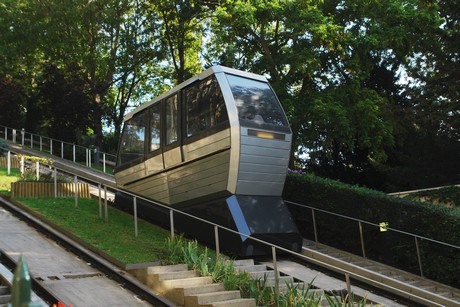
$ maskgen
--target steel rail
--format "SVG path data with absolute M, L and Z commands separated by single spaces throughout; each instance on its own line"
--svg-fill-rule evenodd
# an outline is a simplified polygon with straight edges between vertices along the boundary
M 94 267 L 103 272 L 110 278 L 116 281 L 154 306 L 169 306 L 174 305 L 168 300 L 155 294 L 146 286 L 129 274 L 101 256 L 90 250 L 86 247 L 67 236 L 51 226 L 36 215 L 29 211 L 0 197 L 0 205 L 25 220 L 38 230 L 53 238 L 56 241 L 64 245 L 72 251 L 72 253 L 77 254 L 88 262 L 92 263 Z

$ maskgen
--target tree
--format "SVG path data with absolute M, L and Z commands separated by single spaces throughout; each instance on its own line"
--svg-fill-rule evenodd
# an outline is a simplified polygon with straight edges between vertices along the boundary
M 264 74 L 269 74 L 271 82 L 281 100 L 290 120 L 294 136 L 293 152 L 307 148 L 311 158 L 317 162 L 347 165 L 354 157 L 377 159 L 385 159 L 384 146 L 392 144 L 391 127 L 383 112 L 385 101 L 374 90 L 364 88 L 363 81 L 368 73 L 359 66 L 359 55 L 352 50 L 349 45 L 353 38 L 345 26 L 338 23 L 315 2 L 292 1 L 259 1 L 255 2 L 237 1 L 228 1 L 219 11 L 218 43 L 230 50 L 240 50 L 239 57 L 240 67 Z M 363 150 L 367 153 L 357 155 Z
M 178 84 L 202 70 L 201 56 L 203 43 L 202 41 L 205 35 L 205 22 L 211 15 L 216 5 L 215 1 L 185 0 L 176 0 L 174 1 L 162 1 L 152 2 L 152 9 L 158 13 L 158 21 L 161 27 L 160 38 L 162 47 L 167 53 L 166 57 L 172 69 L 170 76 L 172 82 Z
M 46 71 L 48 65 L 55 66 L 62 76 L 62 81 L 75 82 L 73 74 L 78 70 L 78 76 L 85 84 L 85 97 L 90 99 L 90 112 L 85 105 L 85 99 L 75 103 L 81 104 L 79 115 L 83 122 L 88 123 L 88 129 L 94 131 L 99 146 L 102 142 L 104 121 L 115 125 L 116 134 L 120 132 L 121 120 L 132 96 L 138 85 L 146 81 L 147 73 L 152 74 L 152 63 L 158 62 L 155 40 L 155 27 L 148 24 L 148 20 L 142 13 L 148 1 L 139 0 L 134 2 L 125 0 L 115 1 L 104 0 L 100 1 L 69 0 L 59 1 L 47 0 L 43 1 L 33 0 L 16 3 L 11 2 L 11 15 L 18 26 L 12 27 L 11 42 L 20 46 L 30 46 L 24 49 L 34 66 L 35 77 L 31 79 L 33 83 L 40 78 L 41 71 Z M 31 102 L 29 110 L 39 110 L 35 104 L 40 104 L 38 97 Z M 17 37 L 28 37 L 28 42 L 17 43 Z M 14 49 L 8 48 L 12 54 Z M 68 90 L 73 86 L 69 83 Z M 33 98 L 33 92 L 28 95 Z

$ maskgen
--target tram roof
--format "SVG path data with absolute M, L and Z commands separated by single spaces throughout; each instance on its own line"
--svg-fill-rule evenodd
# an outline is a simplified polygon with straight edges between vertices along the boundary
M 268 82 L 268 80 L 264 76 L 248 72 L 227 67 L 218 65 L 211 67 L 181 83 L 168 91 L 141 105 L 132 111 L 125 115 L 124 121 L 131 119 L 133 115 L 147 108 L 156 102 L 165 98 L 187 86 L 199 80 L 203 80 L 213 74 L 218 73 L 227 73 L 261 81 Z

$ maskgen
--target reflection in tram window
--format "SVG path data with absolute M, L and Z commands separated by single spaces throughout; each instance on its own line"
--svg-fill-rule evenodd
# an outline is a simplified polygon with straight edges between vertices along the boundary
M 189 137 L 197 134 L 210 128 L 215 127 L 223 123 L 228 122 L 228 116 L 221 90 L 215 78 L 211 77 L 204 80 L 203 81 L 188 88 L 185 92 L 187 111 L 187 136 Z
M 150 151 L 154 151 L 160 148 L 160 140 L 161 114 L 160 103 L 157 103 L 152 106 L 150 110 L 151 110 L 150 116 Z
M 177 94 L 166 99 L 166 145 L 176 142 L 178 139 L 178 133 L 179 129 L 178 120 L 178 105 Z
M 238 111 L 239 118 L 242 123 L 252 125 L 250 126 L 268 124 L 278 126 L 287 126 L 288 124 L 283 111 L 273 91 L 268 83 L 262 82 L 228 74 L 227 76 L 234 98 Z
M 122 135 L 119 158 L 120 159 L 119 163 L 121 164 L 143 157 L 144 153 L 145 129 L 145 112 L 141 112 L 128 121 L 124 125 L 124 130 Z

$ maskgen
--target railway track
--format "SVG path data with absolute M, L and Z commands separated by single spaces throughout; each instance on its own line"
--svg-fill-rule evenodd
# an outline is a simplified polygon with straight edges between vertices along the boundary
M 93 252 L 84 246 L 61 233 L 27 211 L 9 202 L 0 197 L 0 206 L 36 229 L 47 237 L 52 239 L 57 245 L 64 246 L 66 250 L 74 254 L 92 267 L 91 277 L 87 274 L 77 274 L 66 276 L 64 275 L 60 276 L 72 280 L 79 278 L 104 276 L 114 281 L 125 289 L 129 291 L 135 296 L 139 298 L 153 306 L 171 306 L 170 302 L 154 293 L 148 288 L 123 270 L 102 257 Z M 35 286 L 40 285 L 40 281 L 43 283 L 38 291 L 48 296 L 48 300 L 55 304 L 58 300 L 54 295 L 52 290 L 47 287 L 47 280 L 42 280 L 45 278 L 34 278 L 33 282 Z M 60 279 L 60 277 L 52 274 L 47 279 Z M 50 274 L 43 273 L 45 276 Z
M 375 289 L 387 296 L 392 297 L 416 304 L 431 306 L 460 306 L 460 290 L 403 271 L 348 253 L 314 242 L 304 240 L 304 245 L 302 249 L 302 254 L 308 258 L 307 262 L 319 268 L 326 267 L 326 270 L 341 274 L 345 272 L 350 275 L 351 279 L 358 282 L 362 285 L 366 285 Z M 108 187 L 115 187 L 115 180 L 112 176 L 98 172 L 76 164 L 72 162 L 53 157 L 56 166 L 61 169 L 96 182 L 100 182 Z M 29 149 L 25 149 L 17 145 L 12 145 L 13 151 L 25 154 L 42 155 L 44 154 Z M 294 278 L 301 280 L 294 273 Z M 285 264 L 288 270 L 289 272 L 289 264 Z M 303 280 L 309 282 L 312 280 Z
M 12 294 L 12 290 L 14 275 L 14 269 L 16 266 L 16 262 L 4 252 L 0 250 L 0 307 L 6 307 L 11 302 Z M 34 280 L 32 280 L 31 302 L 38 304 L 41 306 L 45 306 L 49 305 L 58 301 L 56 297 L 49 291 Z
M 12 278 L 13 276 L 10 270 L 10 268 L 6 267 L 0 260 L 0 307 L 5 307 L 10 302 L 11 298 L 11 294 Z

